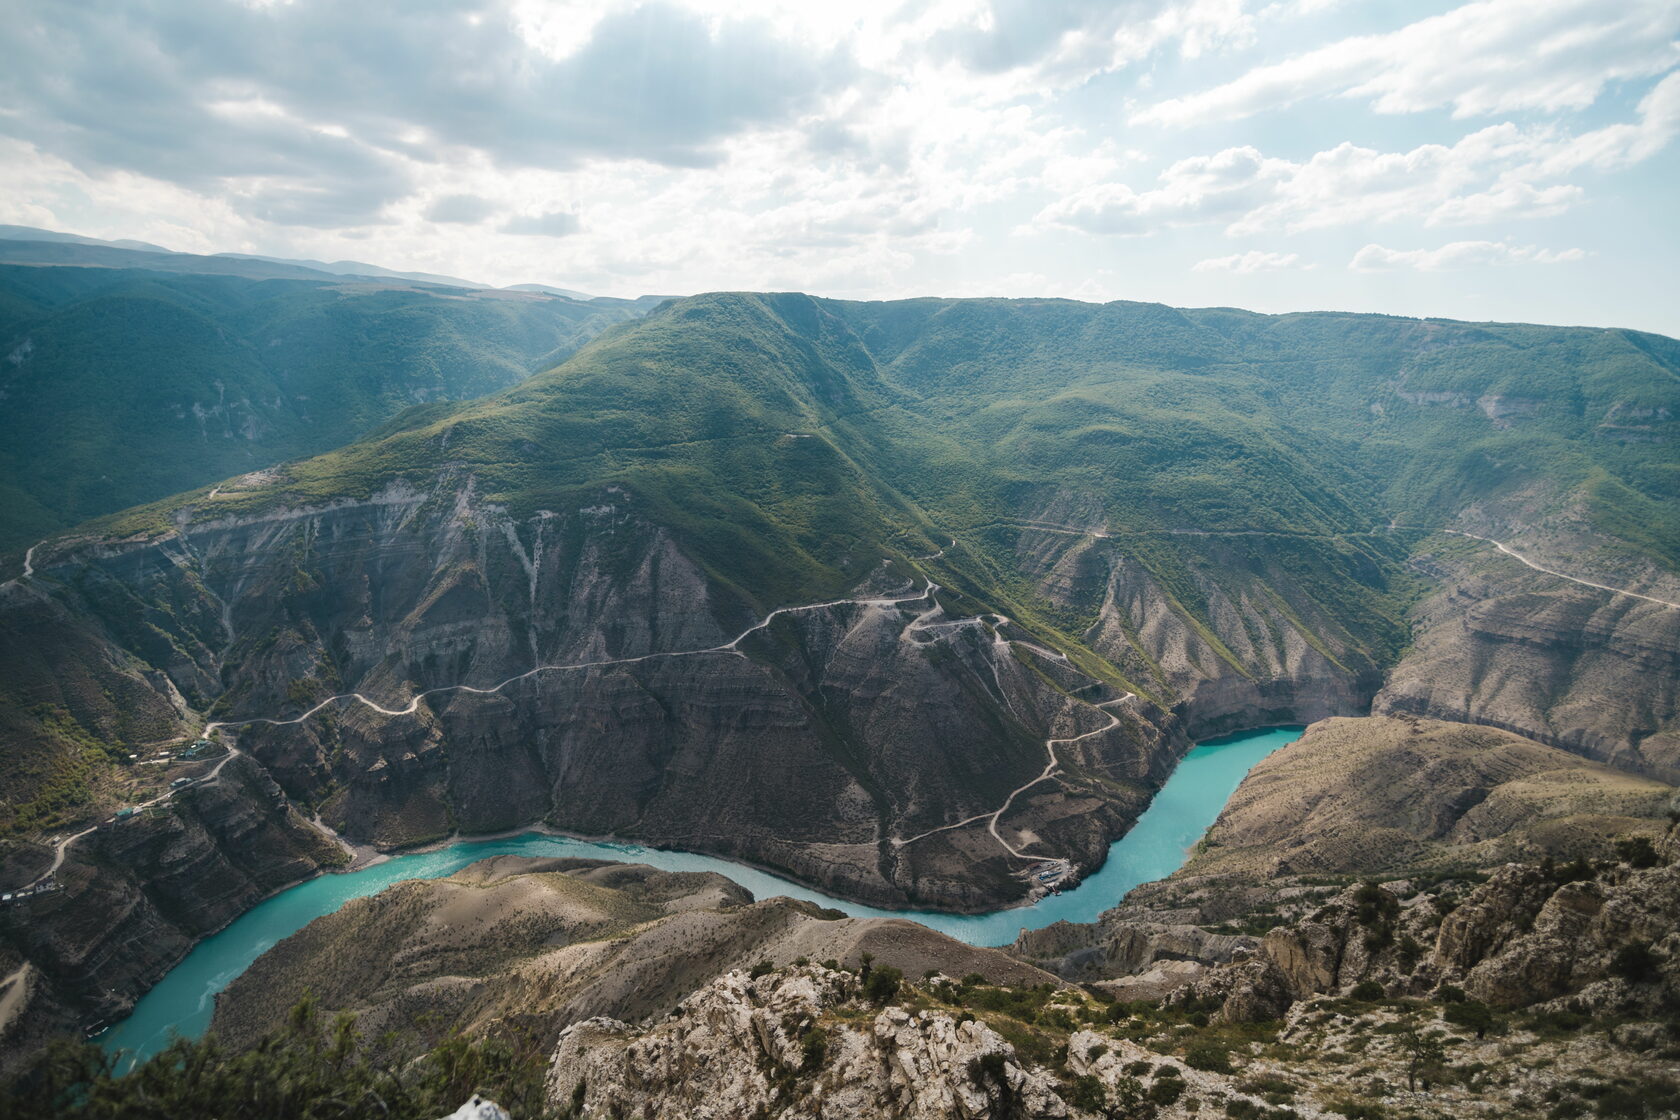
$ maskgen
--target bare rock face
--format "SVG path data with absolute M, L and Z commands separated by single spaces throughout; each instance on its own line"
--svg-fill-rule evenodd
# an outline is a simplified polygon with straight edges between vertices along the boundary
M 1391 671 L 1373 706 L 1376 712 L 1468 721 L 1502 728 L 1628 770 L 1672 782 L 1680 780 L 1680 688 L 1680 610 L 1575 584 L 1525 567 L 1514 560 L 1484 551 L 1473 557 L 1441 557 L 1419 561 L 1442 579 L 1443 586 L 1416 607 L 1412 650 Z M 1652 588 L 1676 600 L 1669 580 Z M 1565 551 L 1558 570 L 1579 565 Z
M 604 1115 L 628 1101 L 645 1114 L 715 1120 L 761 1114 L 800 1118 L 860 1116 L 922 1120 L 1070 1116 L 1069 1108 L 1046 1073 L 1024 1069 L 1011 1046 L 992 1029 L 974 1020 L 958 1022 L 946 1013 L 888 1008 L 872 1015 L 835 1017 L 836 1011 L 856 1007 L 857 977 L 814 965 L 754 979 L 737 972 L 720 978 L 683 1001 L 679 1014 L 642 1031 L 610 1019 L 595 1019 L 573 1026 L 560 1037 L 549 1072 L 550 1101 L 586 1116 Z
M 362 500 L 184 525 L 174 535 L 41 555 L 40 568 L 81 641 L 119 643 L 132 631 L 156 638 L 155 683 L 216 718 L 285 788 L 348 838 L 390 847 L 541 821 L 587 835 L 611 834 L 756 861 L 870 903 L 987 909 L 1025 894 L 1018 864 L 986 831 L 984 816 L 1045 770 L 1048 738 L 1069 738 L 1069 777 L 1038 783 L 1011 805 L 1007 831 L 1092 865 L 1133 819 L 1187 741 L 1152 722 L 1118 693 L 1044 651 L 1026 652 L 1001 618 L 949 618 L 926 582 L 878 568 L 846 600 L 770 610 L 709 576 L 627 493 L 609 486 L 579 508 L 518 519 L 475 495 L 473 479 L 444 471 L 427 490 L 397 483 Z
M 452 1114 L 440 1120 L 512 1120 L 508 1112 L 493 1102 L 478 1096 L 473 1096 Z
M 338 846 L 298 816 L 273 781 L 253 762 L 235 758 L 224 767 L 217 782 L 187 790 L 168 805 L 105 825 L 75 848 L 57 877 L 64 889 L 0 909 L 0 939 L 30 962 L 37 976 L 21 1020 L 44 1017 L 69 1030 L 122 1017 L 143 993 L 186 954 L 198 938 L 220 928 L 266 896 L 344 858 Z M 3 1052 L 7 1060 L 21 1056 L 9 1037 Z
M 1189 737 L 1201 738 L 1259 726 L 1310 722 L 1336 715 L 1357 715 L 1367 710 L 1380 681 L 1380 668 L 1297 588 L 1286 566 L 1234 551 L 1217 536 L 1196 538 L 1218 576 L 1196 576 L 1195 591 L 1207 604 L 1210 625 L 1191 624 L 1161 581 L 1118 542 L 1096 535 L 1069 545 L 1065 531 L 1028 529 L 1022 533 L 1018 554 L 1022 569 L 1033 574 L 1044 597 L 1069 609 L 1093 612 L 1097 620 L 1082 637 L 1089 647 L 1151 685 L 1182 722 Z M 1052 524 L 1070 515 L 1054 506 L 1041 515 Z

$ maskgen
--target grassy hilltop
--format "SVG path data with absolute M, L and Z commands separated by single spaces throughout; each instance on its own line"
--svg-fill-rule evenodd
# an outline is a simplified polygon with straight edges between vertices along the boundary
M 608 325 L 639 315 L 641 308 L 618 300 L 585 302 L 528 293 L 482 292 L 360 279 L 270 279 L 162 272 L 130 267 L 0 266 L 0 504 L 0 552 L 18 551 L 50 532 L 96 516 L 292 458 L 323 452 L 359 437 L 416 402 L 459 400 L 500 390 L 558 361 Z
M 450 463 L 517 516 L 560 506 L 606 483 L 634 491 L 720 576 L 769 606 L 839 594 L 885 556 L 927 556 L 955 538 L 940 580 L 1032 611 L 1017 555 L 1024 521 L 1103 531 L 1199 614 L 1198 573 L 1264 564 L 1288 577 L 1338 625 L 1380 660 L 1404 642 L 1402 557 L 1419 535 L 1390 532 L 1389 524 L 1440 526 L 1471 503 L 1576 510 L 1615 547 L 1674 571 L 1680 555 L 1680 477 L 1664 442 L 1680 401 L 1680 343 L 1634 332 L 1473 324 L 1334 314 L 1270 317 L 1223 309 L 1182 311 L 1156 305 L 987 300 L 846 303 L 793 295 L 715 294 L 674 302 L 641 322 L 609 332 L 557 367 L 499 394 L 456 407 L 411 410 L 371 438 L 286 468 L 279 482 L 219 497 L 217 515 L 271 504 L 368 495 L 398 477 L 421 478 Z M 1074 595 L 1045 620 L 1076 632 L 1100 605 Z M 168 503 L 111 522 L 117 530 L 157 525 Z M 1208 564 L 1209 534 L 1269 534 L 1217 537 L 1220 564 Z

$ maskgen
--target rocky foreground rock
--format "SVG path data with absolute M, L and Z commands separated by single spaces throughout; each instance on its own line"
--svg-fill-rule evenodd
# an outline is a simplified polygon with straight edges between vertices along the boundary
M 1163 881 L 1142 886 L 1093 924 L 1060 923 L 1022 934 L 1012 951 L 1072 981 L 1112 981 L 1121 989 L 1157 993 L 1188 978 L 1184 961 L 1218 965 L 1255 946 L 1269 927 L 1315 912 L 1349 883 L 1368 876 L 1428 883 L 1454 880 L 1460 893 L 1507 863 L 1540 864 L 1611 858 L 1615 840 L 1659 842 L 1669 827 L 1677 789 L 1656 779 L 1636 776 L 1497 729 L 1405 717 L 1324 720 L 1253 768 L 1180 872 Z
M 551 1099 L 567 1103 L 584 1116 L 609 1114 L 616 1108 L 657 1116 L 686 1116 L 701 1120 L 776 1114 L 793 1120 L 851 1115 L 933 1120 L 946 1118 L 1068 1116 L 1069 1110 L 1046 1073 L 1027 1069 L 1004 1038 L 984 1024 L 935 1012 L 888 1008 L 872 1013 L 862 999 L 858 976 L 813 965 L 782 973 L 753 978 L 733 972 L 693 994 L 662 1024 L 642 1031 L 610 1018 L 593 1019 L 569 1028 L 560 1038 L 549 1074 Z

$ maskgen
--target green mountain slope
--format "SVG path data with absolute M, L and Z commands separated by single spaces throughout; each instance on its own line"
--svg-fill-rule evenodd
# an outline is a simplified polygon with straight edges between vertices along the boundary
M 468 292 L 408 286 L 164 273 L 115 268 L 0 266 L 0 502 L 0 552 L 19 550 L 51 531 L 94 516 L 343 444 L 418 403 L 478 396 L 518 382 L 536 368 L 552 365 L 602 329 L 640 312 L 628 305 L 587 303 L 525 294 Z
M 1473 502 L 1576 509 L 1615 546 L 1674 569 L 1679 491 L 1666 439 L 1680 396 L 1672 341 L 1620 332 L 1475 325 L 1340 315 L 1265 317 L 1230 311 L 1179 311 L 1154 305 L 982 300 L 855 304 L 793 296 L 719 295 L 682 300 L 511 391 L 288 468 L 284 478 L 219 500 L 217 514 L 291 502 L 367 496 L 397 478 L 420 480 L 446 461 L 470 472 L 482 494 L 520 516 L 559 506 L 604 483 L 640 494 L 714 572 L 766 607 L 838 594 L 884 556 L 928 555 L 953 536 L 966 547 L 946 561 L 948 583 L 1073 630 L 1090 624 L 1100 602 L 1026 603 L 1035 574 L 1019 570 L 1020 534 L 1036 523 L 1103 531 L 1161 581 L 1196 622 L 1209 625 L 1201 576 L 1210 533 L 1247 558 L 1238 568 L 1267 565 L 1325 612 L 1325 622 L 1380 663 L 1404 643 L 1403 589 L 1390 586 L 1416 534 L 1390 532 L 1389 525 L 1442 526 Z
M 118 805 L 164 799 L 135 825 L 97 829 L 68 855 L 64 896 L 16 953 L 51 974 L 67 1005 L 108 1018 L 156 975 L 108 921 L 116 903 L 93 890 L 117 866 L 176 946 L 198 935 L 171 915 L 204 910 L 208 879 L 171 873 L 144 836 L 185 827 L 167 785 L 208 765 L 169 756 L 215 720 L 269 799 L 354 840 L 390 847 L 533 824 L 742 858 L 872 904 L 985 910 L 1037 890 L 1043 860 L 1076 876 L 1099 864 L 1194 738 L 1376 710 L 1493 724 L 1624 769 L 1670 780 L 1680 772 L 1680 599 L 1673 453 L 1677 343 L 1628 332 L 1038 300 L 850 303 L 789 294 L 715 294 L 676 301 L 602 332 L 561 363 L 473 401 L 441 400 L 436 355 L 494 341 L 508 353 L 547 337 L 498 303 L 399 291 L 299 288 L 137 278 L 110 295 L 107 320 L 80 318 L 70 270 L 40 270 L 40 290 L 0 300 L 37 317 L 40 353 L 78 353 L 107 321 L 111 354 L 133 364 L 134 401 L 181 400 L 151 426 L 181 448 L 244 423 L 247 412 L 192 410 L 176 383 L 281 384 L 268 353 L 309 343 L 284 377 L 329 370 L 302 394 L 327 393 L 368 432 L 353 443 L 102 517 L 40 542 L 29 575 L 0 585 L 0 885 L 28 882 L 53 859 L 44 837 L 87 828 Z M 88 448 L 110 447 L 116 417 L 64 405 Z M 70 968 L 50 953 L 72 939 L 93 969 Z M 89 451 L 65 450 L 91 492 Z M 145 332 L 165 322 L 183 357 Z
M 850 303 L 789 294 L 717 294 L 678 301 L 600 336 L 562 364 L 481 400 L 415 407 L 344 448 L 94 522 L 35 557 L 39 568 L 66 561 L 86 537 L 181 538 L 191 582 L 164 586 L 121 565 L 78 581 L 69 616 L 89 615 L 127 657 L 168 672 L 189 704 L 241 716 L 274 715 L 369 680 L 384 691 L 494 683 L 535 664 L 647 654 L 719 642 L 777 608 L 934 581 L 942 618 L 975 620 L 1065 659 L 1067 678 L 1031 666 L 1049 692 L 1082 700 L 1133 693 L 1195 734 L 1326 711 L 1363 710 L 1413 642 L 1417 606 L 1433 585 L 1502 561 L 1483 547 L 1431 536 L 1435 528 L 1467 524 L 1581 559 L 1576 542 L 1591 541 L 1593 570 L 1659 580 L 1676 569 L 1674 468 L 1669 451 L 1679 348 L 1669 339 L 1615 332 L 1332 315 L 1259 316 L 1231 310 L 993 300 Z M 270 371 L 247 339 L 270 337 L 291 368 L 321 371 L 341 422 L 369 428 L 468 340 L 543 341 L 501 304 L 460 301 L 452 319 L 410 291 L 327 298 L 311 287 L 275 300 L 145 279 L 100 296 L 106 324 L 125 321 L 136 402 L 180 401 L 189 386 Z M 1532 629 L 1533 597 L 1481 610 L 1472 678 L 1455 709 L 1609 758 L 1647 741 L 1638 768 L 1670 765 L 1663 667 L 1613 730 L 1570 704 L 1635 670 L 1547 661 L 1551 682 L 1517 711 L 1497 694 L 1555 639 Z M 870 758 L 876 731 L 834 722 L 825 747 L 882 807 L 894 800 Z M 49 357 L 98 336 L 82 304 L 66 304 L 38 345 Z M 1030 763 L 1039 716 L 988 714 L 1018 765 Z M 79 462 L 113 439 L 102 413 L 56 432 Z M 1667 664 L 1670 618 L 1660 613 L 1633 640 L 1644 665 Z M 229 428 L 232 415 L 188 413 L 182 456 L 202 456 L 211 422 Z M 41 704 L 76 712 L 60 695 L 24 690 L 9 723 L 26 728 Z M 155 356 L 144 326 L 188 344 L 197 366 Z M 673 601 L 673 564 L 692 565 L 705 603 Z M 297 518 L 296 510 L 367 509 L 355 526 Z M 255 572 L 246 556 L 257 541 L 296 570 Z M 505 638 L 433 638 L 439 627 L 492 626 Z M 1620 600 L 1594 631 L 1616 635 L 1636 601 Z M 1525 595 L 1528 572 L 1507 561 L 1492 578 Z M 44 760 L 65 737 L 62 720 L 34 740 Z M 111 725 L 97 704 L 83 703 L 96 738 Z M 1012 769 L 975 782 L 1008 792 Z M 45 784 L 20 802 L 63 801 Z M 633 519 L 601 538 L 601 517 Z M 410 509 L 394 528 L 379 509 Z

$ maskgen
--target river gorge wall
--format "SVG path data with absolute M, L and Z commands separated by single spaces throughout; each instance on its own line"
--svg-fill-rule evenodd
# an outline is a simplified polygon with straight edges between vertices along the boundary
M 63 888 L 0 907 L 0 942 L 11 956 L 26 962 L 27 1007 L 0 1031 L 0 1069 L 55 1033 L 77 1034 L 126 1015 L 135 1000 L 179 962 L 199 939 L 221 928 L 267 896 L 348 859 L 338 844 L 304 819 L 262 767 L 245 758 L 233 758 L 223 768 L 216 782 L 185 790 L 168 805 L 111 822 L 69 848 L 55 878 Z
M 1224 555 L 1215 541 L 1194 591 L 1207 606 L 1200 617 L 1147 562 L 1101 534 L 1022 533 L 1018 565 L 1044 599 L 1093 619 L 1076 638 L 1138 683 L 1139 694 L 1081 668 L 1003 614 L 947 614 L 930 577 L 897 560 L 884 564 L 843 598 L 815 605 L 756 603 L 744 590 L 714 578 L 629 492 L 604 486 L 565 509 L 519 518 L 477 494 L 472 476 L 454 470 L 361 499 L 199 520 L 131 539 L 64 540 L 36 553 L 33 579 L 0 594 L 0 664 L 22 685 L 9 699 L 19 734 L 46 735 L 20 715 L 47 704 L 92 733 L 125 742 L 196 734 L 204 713 L 249 757 L 232 762 L 223 780 L 72 847 L 63 890 L 0 923 L 8 953 L 38 973 L 26 1033 L 117 1015 L 202 937 L 270 893 L 339 859 L 338 849 L 304 818 L 318 818 L 348 839 L 391 848 L 542 822 L 568 831 L 699 850 L 781 870 L 794 878 L 878 907 L 991 909 L 1019 899 L 1027 888 L 1016 874 L 1031 858 L 1061 856 L 1094 867 L 1133 822 L 1192 740 L 1256 725 L 1311 721 L 1410 704 L 1452 718 L 1519 723 L 1514 729 L 1623 765 L 1666 757 L 1655 750 L 1673 722 L 1672 631 L 1667 616 L 1604 601 L 1604 593 L 1550 592 L 1549 603 L 1595 595 L 1584 637 L 1486 582 L 1437 591 L 1419 610 L 1420 638 L 1399 665 L 1385 671 L 1295 583 L 1287 566 Z M 1476 639 L 1525 618 L 1528 630 L 1502 642 L 1495 658 L 1510 679 L 1529 674 L 1538 689 L 1585 696 L 1604 678 L 1622 680 L 1631 702 L 1614 714 L 1582 702 L 1507 710 L 1448 692 L 1443 659 L 1491 660 L 1465 641 L 1444 639 L 1465 595 L 1481 594 Z

